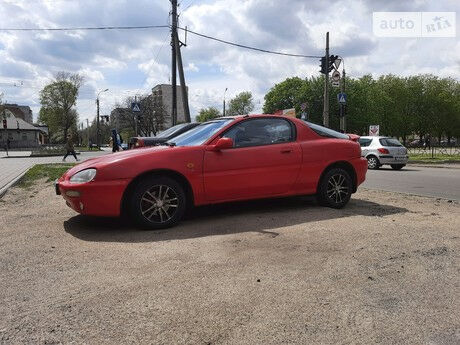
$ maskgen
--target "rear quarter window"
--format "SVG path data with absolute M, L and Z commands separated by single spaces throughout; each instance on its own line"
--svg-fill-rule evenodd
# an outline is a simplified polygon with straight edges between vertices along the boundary
M 345 139 L 349 140 L 350 139 L 348 135 L 335 131 L 329 128 L 324 127 L 310 122 L 304 121 L 308 126 L 311 129 L 317 134 L 323 137 L 341 139 Z
M 367 147 L 371 144 L 372 140 L 373 139 L 361 138 L 360 137 L 359 142 L 360 146 L 363 147 Z
M 403 146 L 397 139 L 391 138 L 382 138 L 378 140 L 382 146 L 393 147 L 399 147 Z

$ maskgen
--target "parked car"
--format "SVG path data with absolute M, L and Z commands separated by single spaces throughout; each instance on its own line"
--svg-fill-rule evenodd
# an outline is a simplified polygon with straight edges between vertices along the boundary
M 150 146 L 154 146 L 165 142 L 193 128 L 199 125 L 201 123 L 182 123 L 184 124 L 179 124 L 168 129 L 160 133 L 156 136 L 152 137 L 131 137 L 129 140 L 129 148 L 136 148 Z
M 383 165 L 390 165 L 395 170 L 401 170 L 407 163 L 408 159 L 407 150 L 397 139 L 380 136 L 364 136 L 359 138 L 359 142 L 361 146 L 362 156 L 366 158 L 368 162 L 368 169 L 377 169 Z
M 447 147 L 452 147 L 457 145 L 457 141 L 456 138 L 452 138 L 451 137 L 450 142 L 446 139 L 441 140 L 440 142 L 440 146 Z
M 70 207 L 81 214 L 100 216 L 118 216 L 125 212 L 141 226 L 156 229 L 169 227 L 180 221 L 188 207 L 241 200 L 315 194 L 320 204 L 334 208 L 344 207 L 359 185 L 365 180 L 367 161 L 361 157 L 360 146 L 346 135 L 299 119 L 275 115 L 247 115 L 243 116 L 218 118 L 204 123 L 161 145 L 140 150 L 130 150 L 100 157 L 79 164 L 67 171 L 56 183 L 56 193 L 62 195 Z
M 410 147 L 423 147 L 423 141 L 419 139 L 415 139 L 411 141 L 410 141 L 408 145 Z

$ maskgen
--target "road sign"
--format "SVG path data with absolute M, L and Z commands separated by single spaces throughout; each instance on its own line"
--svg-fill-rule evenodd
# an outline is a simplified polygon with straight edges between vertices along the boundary
M 338 81 L 332 81 L 332 83 L 331 83 L 333 87 L 339 87 L 340 86 L 340 82 Z
M 340 80 L 340 72 L 336 70 L 332 73 L 332 74 L 331 78 L 333 82 L 339 82 Z
M 379 136 L 379 125 L 370 125 L 369 128 L 369 136 Z
M 338 95 L 337 93 L 337 98 L 339 103 L 342 104 L 346 104 L 347 100 L 347 95 L 344 93 L 339 93 Z
M 140 104 L 136 102 L 132 102 L 131 106 L 131 110 L 134 112 L 140 112 Z

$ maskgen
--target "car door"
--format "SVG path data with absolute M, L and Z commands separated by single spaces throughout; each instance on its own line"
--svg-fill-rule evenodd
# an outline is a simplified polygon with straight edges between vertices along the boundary
M 204 160 L 204 185 L 206 197 L 209 201 L 245 199 L 263 197 L 287 193 L 293 185 L 299 172 L 302 158 L 300 145 L 296 142 L 295 126 L 291 121 L 281 118 L 269 117 L 265 118 L 253 118 L 237 123 L 221 136 L 233 139 L 234 147 L 232 148 L 215 152 L 206 150 Z

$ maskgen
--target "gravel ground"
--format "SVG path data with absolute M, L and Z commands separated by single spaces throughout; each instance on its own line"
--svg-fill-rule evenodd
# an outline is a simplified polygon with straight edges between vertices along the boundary
M 159 232 L 139 231 L 117 219 L 98 219 L 79 216 L 66 206 L 62 198 L 54 195 L 52 185 L 42 183 L 25 190 L 13 188 L 0 201 L 0 344 L 121 344 L 134 343 L 157 344 L 274 344 L 287 343 L 312 344 L 460 344 L 460 206 L 457 202 L 361 189 L 344 210 L 336 210 L 319 207 L 309 198 L 294 198 L 242 203 L 199 208 L 191 217 L 173 229 Z

